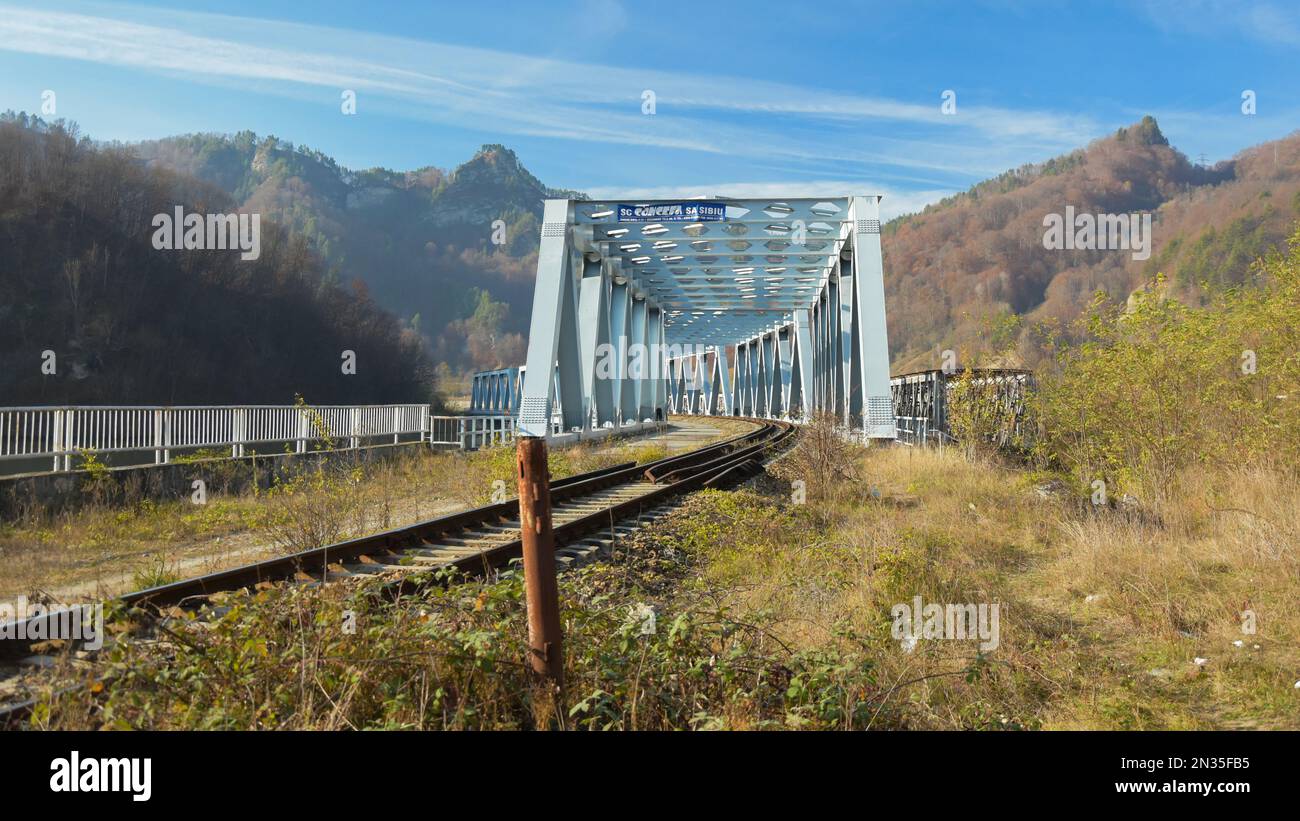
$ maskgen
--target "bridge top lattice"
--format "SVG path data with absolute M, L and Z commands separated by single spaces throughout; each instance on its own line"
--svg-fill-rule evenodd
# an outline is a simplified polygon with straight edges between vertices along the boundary
M 628 280 L 640 295 L 648 297 L 663 309 L 667 342 L 697 344 L 727 344 L 791 322 L 793 310 L 809 307 L 818 297 L 854 229 L 879 233 L 878 196 L 845 198 L 738 199 L 718 197 L 677 200 L 574 201 L 571 216 L 579 249 L 595 251 L 616 264 L 615 281 Z

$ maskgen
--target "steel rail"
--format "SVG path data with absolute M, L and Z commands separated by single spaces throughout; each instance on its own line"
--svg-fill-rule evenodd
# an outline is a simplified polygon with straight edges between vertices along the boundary
M 762 466 L 755 457 L 764 450 L 777 446 L 794 434 L 795 428 L 788 423 L 770 422 L 759 431 L 769 436 L 769 440 L 705 463 L 689 476 L 681 476 L 677 481 L 661 485 L 647 493 L 554 526 L 556 547 L 571 543 L 649 508 L 653 508 L 671 498 L 702 488 L 719 486 L 723 477 L 735 471 L 744 472 L 746 468 L 756 469 Z M 521 555 L 523 541 L 517 538 L 431 569 L 431 571 L 451 568 L 464 573 L 500 569 Z M 422 583 L 420 579 L 407 577 L 396 581 L 391 589 L 393 594 L 400 595 L 412 592 Z

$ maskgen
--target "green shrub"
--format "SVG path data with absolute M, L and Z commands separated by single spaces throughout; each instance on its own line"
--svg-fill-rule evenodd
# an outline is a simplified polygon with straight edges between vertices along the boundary
M 1203 307 L 1189 307 L 1164 296 L 1162 279 L 1154 287 L 1135 294 L 1124 309 L 1097 299 L 1087 320 L 1088 341 L 1060 351 L 1056 373 L 1044 374 L 1031 404 L 1040 426 L 1039 456 L 1068 469 L 1086 484 L 1097 478 L 1148 496 L 1167 497 L 1180 470 L 1199 465 L 1212 469 L 1251 466 L 1292 470 L 1300 463 L 1300 229 L 1296 230 L 1287 253 L 1275 252 L 1255 264 L 1253 287 L 1224 290 Z

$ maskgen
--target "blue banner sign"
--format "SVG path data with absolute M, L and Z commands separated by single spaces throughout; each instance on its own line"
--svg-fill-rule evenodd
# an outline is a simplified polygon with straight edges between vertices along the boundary
M 617 210 L 617 218 L 619 222 L 709 221 L 724 221 L 726 217 L 726 204 L 721 202 L 697 201 L 686 201 L 682 202 L 634 205 L 620 204 Z

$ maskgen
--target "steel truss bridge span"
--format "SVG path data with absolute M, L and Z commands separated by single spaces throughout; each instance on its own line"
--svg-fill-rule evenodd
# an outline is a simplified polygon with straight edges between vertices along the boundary
M 896 432 L 889 378 L 878 195 L 822 199 L 742 200 L 722 198 L 676 201 L 546 201 L 528 351 L 519 402 L 519 424 L 522 435 L 550 436 L 555 416 L 562 431 L 581 431 L 665 418 L 669 412 L 698 412 L 800 420 L 820 411 L 831 411 L 868 438 L 894 439 Z M 699 385 L 692 401 L 683 401 L 687 376 Z

